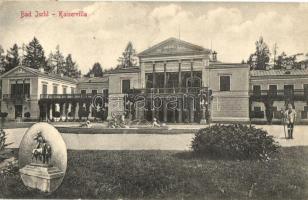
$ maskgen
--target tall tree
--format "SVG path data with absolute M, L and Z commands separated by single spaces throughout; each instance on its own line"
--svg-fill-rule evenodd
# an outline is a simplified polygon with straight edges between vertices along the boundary
M 5 64 L 6 66 L 5 59 L 4 50 L 0 44 L 0 74 L 4 73 L 5 71 Z
M 79 76 L 78 66 L 76 65 L 76 61 L 75 63 L 72 59 L 71 53 L 70 55 L 69 53 L 65 60 L 65 67 L 66 69 L 64 75 L 75 78 L 78 78 Z
M 264 41 L 262 35 L 257 42 L 256 40 L 255 46 L 256 44 L 256 49 L 255 53 L 251 54 L 247 62 L 247 63 L 251 65 L 252 68 L 258 70 L 262 70 L 266 69 L 266 67 L 270 60 L 270 52 L 268 46 Z
M 103 75 L 103 70 L 100 63 L 96 62 L 93 66 L 92 69 L 89 69 L 89 72 L 84 76 L 89 77 L 90 77 L 90 74 L 94 74 L 94 77 L 102 77 Z
M 32 41 L 26 46 L 26 53 L 23 60 L 23 64 L 28 67 L 36 69 L 38 69 L 41 67 L 46 68 L 46 59 L 45 57 L 43 48 L 35 36 Z
M 56 51 L 53 56 L 53 57 L 55 64 L 54 72 L 58 74 L 65 74 L 67 73 L 65 67 L 65 60 L 63 55 L 60 51 L 60 49 L 59 45 L 57 45 L 56 50 Z
M 136 50 L 133 47 L 132 43 L 130 42 L 129 42 L 126 47 L 124 52 L 122 54 L 122 58 L 121 56 L 118 60 L 120 63 L 118 67 L 124 68 L 128 68 L 131 67 L 136 66 L 137 62 Z
M 46 61 L 46 68 L 47 72 L 54 72 L 54 71 L 56 67 L 56 63 L 54 58 L 54 54 L 51 52 L 50 52 Z
M 18 52 L 18 48 L 17 44 L 14 44 L 12 48 L 9 48 L 11 49 L 7 51 L 6 59 L 5 70 L 6 71 L 8 71 L 18 66 L 20 62 L 19 54 Z

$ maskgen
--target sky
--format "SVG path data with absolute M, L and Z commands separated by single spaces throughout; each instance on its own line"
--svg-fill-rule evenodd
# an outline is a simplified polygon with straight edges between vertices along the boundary
M 308 3 L 231 3 L 187 2 L 27 2 L 0 2 L 0 45 L 6 50 L 12 47 L 14 43 L 20 44 L 27 44 L 35 37 L 39 40 L 45 51 L 46 56 L 58 46 L 65 56 L 70 53 L 84 74 L 98 61 L 106 69 L 117 65 L 118 59 L 130 40 L 138 53 L 166 39 L 173 37 L 217 51 L 219 60 L 225 62 L 240 62 L 247 59 L 255 50 L 255 42 L 262 35 L 272 52 L 274 44 L 277 43 L 279 54 L 283 51 L 290 55 L 298 53 L 308 53 Z M 74 12 L 82 11 L 87 13 L 87 17 L 68 17 L 64 18 L 53 16 L 37 18 L 33 16 L 36 10 L 57 14 L 58 11 Z M 32 11 L 32 17 L 20 18 L 21 11 Z

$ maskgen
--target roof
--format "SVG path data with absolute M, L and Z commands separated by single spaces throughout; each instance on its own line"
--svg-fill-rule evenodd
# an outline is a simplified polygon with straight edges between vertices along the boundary
M 251 70 L 250 72 L 250 76 L 253 77 L 260 77 L 277 76 L 307 76 L 308 78 L 308 69 L 294 69 L 290 70 L 281 69 L 277 70 Z
M 209 53 L 212 51 L 201 46 L 196 45 L 182 40 L 171 37 L 171 38 L 165 40 L 145 50 L 138 54 L 139 57 L 149 56 L 153 55 L 170 54 L 187 53 L 191 52 L 198 53 Z M 182 48 L 177 48 L 177 47 L 181 47 Z
M 230 63 L 214 62 L 215 63 L 210 62 L 209 67 L 210 68 L 249 68 L 249 65 L 248 64 L 236 63 Z
M 24 69 L 25 71 L 29 71 L 29 72 L 34 74 L 35 75 L 44 77 L 49 78 L 59 79 L 65 81 L 67 81 L 75 83 L 78 81 L 76 79 L 65 76 L 62 76 L 58 74 L 53 73 L 41 72 L 40 70 L 28 67 L 22 66 L 18 66 L 14 68 L 5 73 L 0 76 L 1 78 L 4 77 L 14 71 L 20 68 Z
M 108 77 L 83 77 L 77 80 L 79 84 L 80 83 L 103 83 L 108 82 Z
M 138 67 L 130 67 L 128 68 L 117 68 L 107 72 L 104 73 L 106 74 L 110 74 L 125 73 L 138 73 L 140 72 L 140 68 Z

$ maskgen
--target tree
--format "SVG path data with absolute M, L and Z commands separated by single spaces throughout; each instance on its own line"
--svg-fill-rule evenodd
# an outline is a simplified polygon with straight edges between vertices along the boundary
M 285 52 L 282 52 L 277 58 L 277 60 L 276 64 L 275 69 L 285 69 L 289 66 L 293 68 L 294 68 L 296 63 L 295 64 L 296 56 L 297 55 L 287 56 Z
M 4 73 L 5 71 L 5 64 L 6 66 L 5 59 L 4 50 L 0 44 L 0 74 Z
M 8 71 L 18 66 L 20 62 L 19 54 L 18 52 L 18 48 L 17 44 L 14 44 L 12 48 L 9 48 L 11 49 L 7 51 L 6 59 L 5 70 L 6 71 Z
M 90 74 L 94 74 L 94 77 L 102 77 L 103 75 L 103 70 L 100 63 L 96 62 L 93 66 L 92 69 L 89 69 L 89 72 L 84 76 L 89 77 L 90 77 Z
M 269 62 L 270 58 L 270 52 L 268 46 L 264 41 L 262 35 L 257 42 L 256 40 L 255 46 L 256 44 L 256 49 L 255 53 L 251 54 L 247 62 L 247 63 L 251 65 L 251 68 L 258 70 L 264 70 Z
M 79 72 L 78 70 L 78 66 L 76 65 L 76 61 L 75 63 L 72 59 L 71 53 L 70 55 L 69 53 L 65 60 L 65 71 L 64 75 L 66 75 L 66 76 L 75 78 L 79 77 L 80 70 Z
M 58 74 L 66 74 L 67 72 L 65 68 L 65 62 L 63 54 L 60 52 L 60 48 L 59 45 L 57 45 L 55 55 L 54 53 L 53 57 L 55 64 L 54 72 Z
M 126 50 L 122 53 L 122 57 L 121 57 L 117 60 L 121 63 L 117 66 L 123 68 L 127 68 L 136 66 L 137 62 L 136 51 L 133 47 L 132 43 L 130 42 L 129 42 L 125 49 Z
M 45 57 L 43 48 L 35 36 L 32 41 L 26 46 L 26 54 L 24 57 L 23 64 L 27 67 L 38 69 L 41 67 L 44 67 L 42 68 L 46 69 L 46 59 Z
M 48 56 L 46 63 L 46 71 L 49 72 L 54 72 L 54 71 L 56 67 L 56 63 L 54 57 L 54 55 L 51 51 L 50 54 Z

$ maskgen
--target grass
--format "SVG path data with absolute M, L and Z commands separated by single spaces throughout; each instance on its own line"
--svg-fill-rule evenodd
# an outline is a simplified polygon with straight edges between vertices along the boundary
M 189 152 L 169 151 L 68 151 L 68 167 L 66 175 L 60 188 L 52 194 L 48 196 L 26 188 L 23 184 L 18 174 L 10 176 L 0 176 L 0 198 L 84 198 L 117 199 L 121 198 L 130 199 L 308 199 L 308 147 L 291 147 L 282 149 L 278 158 L 267 162 L 253 161 L 219 160 L 197 157 Z

